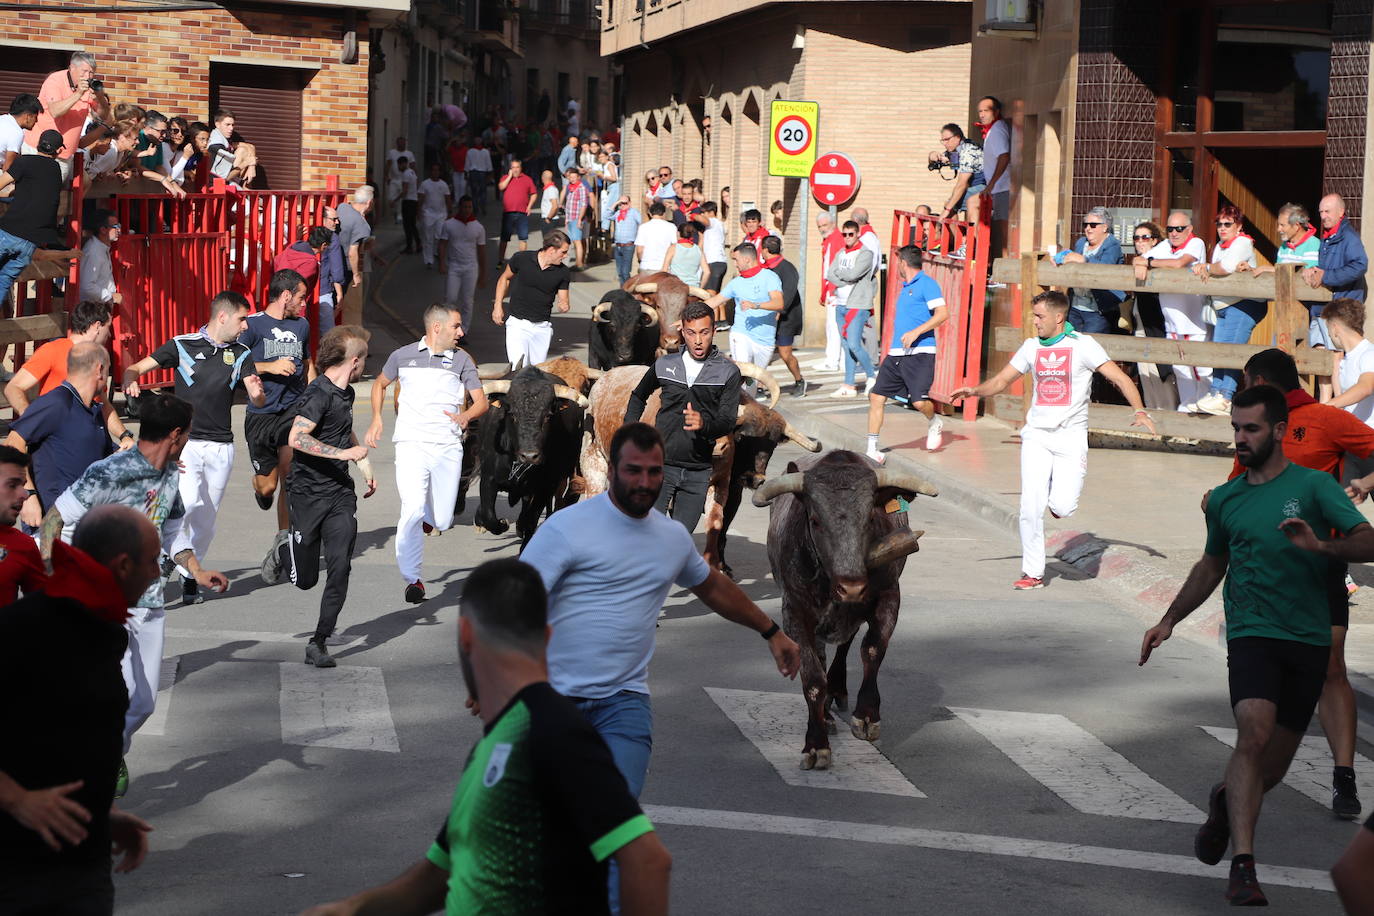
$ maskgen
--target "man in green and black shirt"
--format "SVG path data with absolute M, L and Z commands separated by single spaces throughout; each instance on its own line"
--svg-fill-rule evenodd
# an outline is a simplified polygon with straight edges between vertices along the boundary
M 458 785 L 451 810 L 424 859 L 389 884 L 307 911 L 307 915 L 430 913 L 441 908 L 451 916 L 562 914 L 589 916 L 608 913 L 607 862 L 613 856 L 620 867 L 620 911 L 628 916 L 667 913 L 670 857 L 628 789 L 602 739 L 573 705 L 548 685 L 545 652 L 548 636 L 546 592 L 538 572 L 518 559 L 502 559 L 483 564 L 467 579 L 461 601 L 459 657 L 473 710 L 485 722 L 485 734 L 470 755 Z

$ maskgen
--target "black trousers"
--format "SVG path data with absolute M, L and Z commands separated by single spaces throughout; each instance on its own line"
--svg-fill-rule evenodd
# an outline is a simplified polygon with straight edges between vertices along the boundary
M 318 583 L 321 554 L 324 559 L 327 572 L 314 641 L 322 644 L 333 632 L 346 598 L 351 572 L 351 557 L 356 545 L 357 528 L 355 492 L 341 487 L 337 494 L 323 498 L 315 494 L 305 495 L 288 492 L 292 528 L 279 560 L 289 569 L 293 585 L 302 590 L 309 590 Z
M 12 875 L 3 879 L 5 885 L 0 888 L 0 912 L 10 916 L 111 916 L 114 911 L 114 888 L 111 875 L 112 860 L 107 856 L 98 856 L 95 862 L 65 863 L 48 867 L 39 867 L 25 872 L 22 878 Z
M 406 241 L 405 244 L 406 250 L 419 250 L 422 246 L 417 222 L 418 208 L 418 200 L 404 200 L 401 202 L 402 208 L 402 218 Z
M 689 469 L 665 464 L 663 478 L 663 486 L 655 508 L 683 524 L 689 533 L 693 532 L 704 511 L 711 468 Z

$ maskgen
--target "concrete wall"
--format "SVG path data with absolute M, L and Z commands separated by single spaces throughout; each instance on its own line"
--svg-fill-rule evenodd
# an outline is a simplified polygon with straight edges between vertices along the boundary
M 611 120 L 613 98 L 609 59 L 601 57 L 598 39 L 593 32 L 580 37 L 582 31 L 531 21 L 523 26 L 524 57 L 511 63 L 514 104 L 509 115 L 514 123 L 526 124 L 535 117 L 536 111 L 527 109 L 527 70 L 537 68 L 539 87 L 548 90 L 551 104 L 548 119 L 553 122 L 566 99 L 557 98 L 559 73 L 567 74 L 571 94 L 582 102 L 581 128 L 584 133 L 593 128 L 604 132 L 614 125 Z M 599 88 L 594 104 L 587 96 L 588 77 L 598 78 Z M 594 109 L 594 116 L 588 117 L 589 108 Z
M 90 14 L 49 11 L 0 11 L 0 36 L 24 36 L 17 41 L 76 47 L 96 54 L 99 74 L 110 84 L 112 100 L 134 102 L 167 114 L 208 119 L 210 60 L 260 65 L 308 65 L 317 69 L 303 92 L 302 183 L 306 188 L 321 188 L 329 175 L 338 175 L 344 187 L 361 183 L 366 168 L 368 46 L 366 16 L 358 16 L 359 52 L 357 64 L 338 63 L 344 22 L 339 10 L 294 8 L 286 13 L 215 9 L 175 12 L 148 11 Z M 101 0 L 67 0 L 65 7 L 100 5 Z

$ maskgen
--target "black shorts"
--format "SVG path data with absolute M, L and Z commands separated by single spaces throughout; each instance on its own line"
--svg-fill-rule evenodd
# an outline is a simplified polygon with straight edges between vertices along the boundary
M 251 462 L 256 476 L 265 476 L 273 472 L 278 466 L 278 449 L 286 444 L 293 417 L 287 410 L 275 413 L 245 413 L 244 434 L 248 447 Z
M 783 312 L 780 316 L 776 331 L 776 346 L 792 346 L 795 339 L 801 335 L 803 327 L 803 310 L 799 304 Z
M 1306 732 L 1325 682 L 1330 648 L 1295 641 L 1260 637 L 1238 637 L 1228 641 L 1228 677 L 1232 707 L 1242 700 L 1255 698 L 1269 700 L 1277 705 L 1276 724 L 1300 733 Z
M 1348 570 L 1347 563 L 1332 561 L 1329 566 L 1326 584 L 1331 627 L 1348 627 L 1350 598 L 1345 582 Z
M 934 377 L 935 353 L 918 353 L 905 356 L 887 356 L 879 367 L 877 380 L 871 393 L 885 397 L 905 396 L 912 403 L 928 399 Z

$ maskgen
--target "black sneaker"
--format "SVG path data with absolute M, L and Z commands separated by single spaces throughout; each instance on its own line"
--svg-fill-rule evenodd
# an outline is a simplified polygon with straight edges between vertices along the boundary
M 274 499 L 274 493 L 270 493 L 266 495 L 261 494 L 254 490 L 253 493 L 255 500 L 260 509 L 265 510 L 271 509 Z
M 333 668 L 337 666 L 336 662 L 328 652 L 324 644 L 312 640 L 307 645 L 305 663 L 318 668 Z
M 1194 851 L 1197 859 L 1207 865 L 1216 865 L 1223 857 L 1228 847 L 1230 838 L 1229 816 L 1226 805 L 1224 783 L 1217 783 L 1209 792 L 1208 820 L 1199 828 L 1195 836 Z
M 805 397 L 810 385 L 804 378 L 796 381 L 793 385 L 789 387 L 788 392 L 789 396 L 798 398 Z
M 404 600 L 409 603 L 416 604 L 424 602 L 426 599 L 424 584 L 418 580 L 406 586 L 404 594 Z
M 1228 886 L 1225 896 L 1232 906 L 1268 906 L 1267 898 L 1258 883 L 1253 860 L 1241 863 L 1232 862 Z
M 1332 811 L 1339 818 L 1349 820 L 1357 819 L 1361 811 L 1361 804 L 1358 797 L 1355 777 L 1353 771 L 1347 770 L 1336 773 L 1333 779 Z
M 202 604 L 205 600 L 204 596 L 199 593 L 198 584 L 194 578 L 182 577 L 182 605 Z

